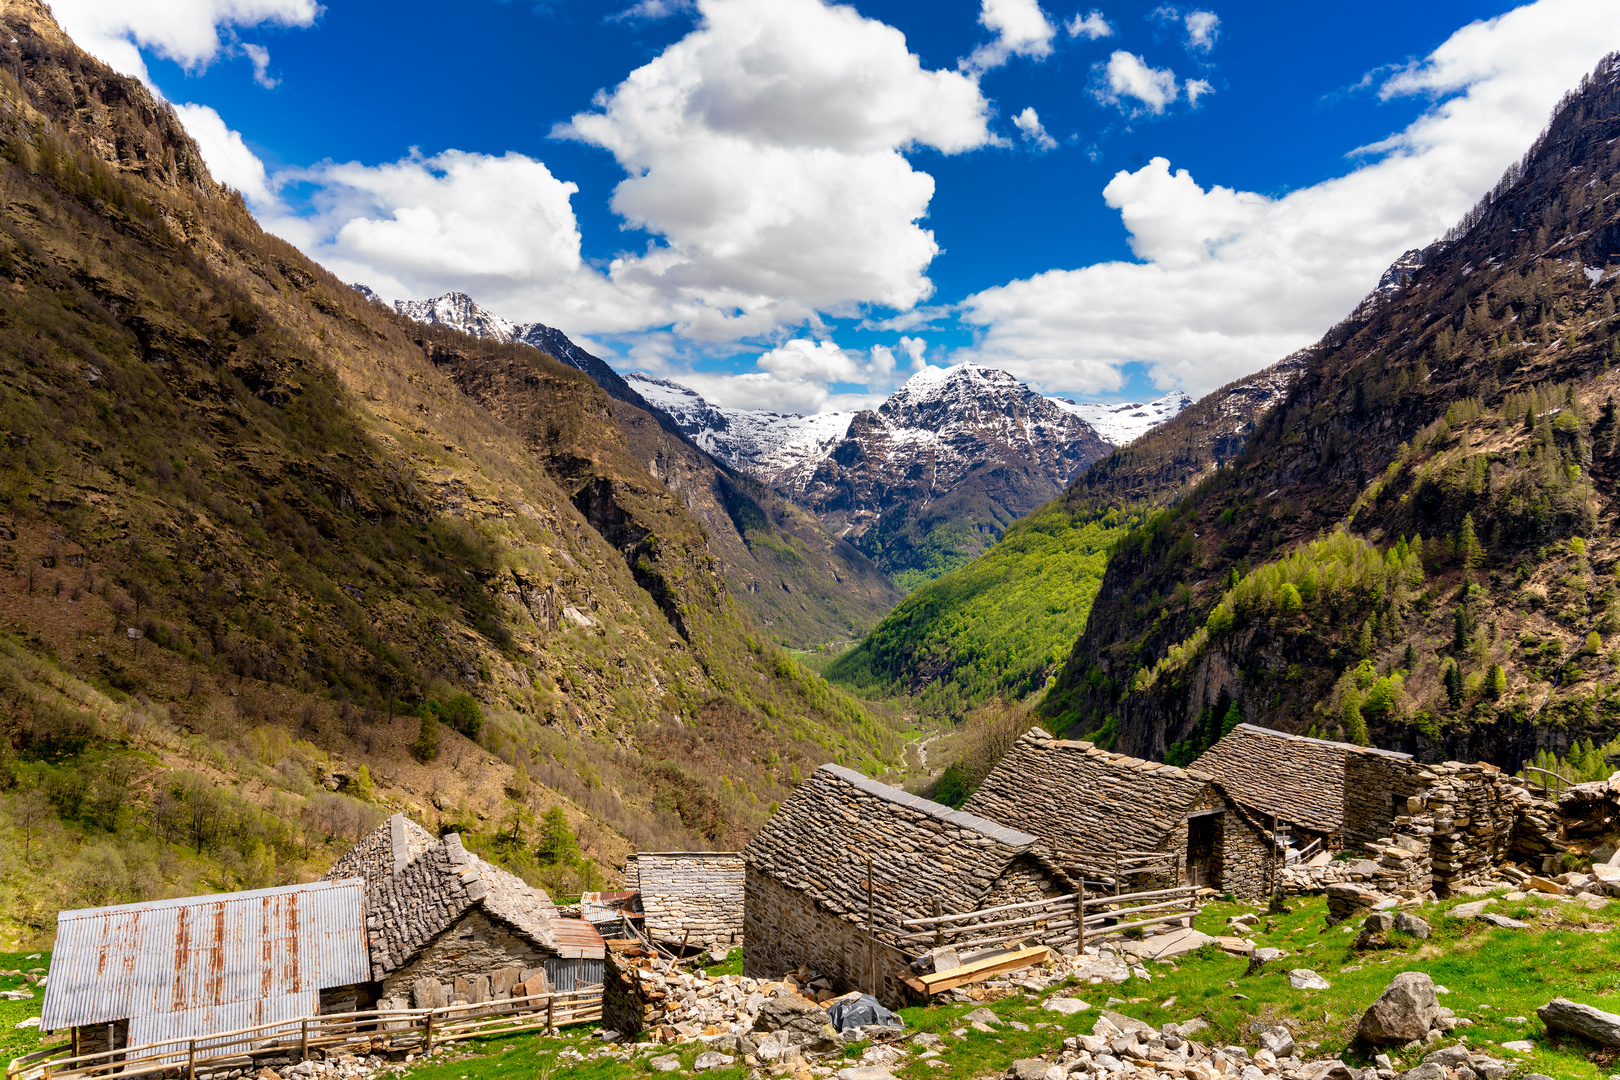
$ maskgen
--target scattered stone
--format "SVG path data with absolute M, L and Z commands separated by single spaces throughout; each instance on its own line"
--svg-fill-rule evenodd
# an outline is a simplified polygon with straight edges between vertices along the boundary
M 1123 944 L 1123 950 L 1130 955 L 1145 959 L 1172 959 L 1187 955 L 1206 945 L 1217 943 L 1217 939 L 1194 929 L 1182 928 L 1139 941 L 1129 941 Z
M 1439 1008 L 1431 976 L 1418 972 L 1403 972 L 1395 977 L 1379 997 L 1366 1011 L 1359 1024 L 1358 1036 L 1365 1041 L 1377 1045 L 1400 1045 L 1425 1037 L 1432 1027 Z
M 693 1067 L 695 1071 L 704 1071 L 729 1066 L 735 1063 L 736 1059 L 734 1056 L 721 1053 L 717 1051 L 705 1051 L 697 1056 Z
M 668 1054 L 655 1057 L 649 1060 L 648 1065 L 654 1072 L 674 1072 L 680 1070 L 681 1066 L 679 1056 L 672 1054 Z
M 1071 1016 L 1090 1008 L 1089 1004 L 1076 998 L 1053 997 L 1044 1002 L 1043 1009 L 1067 1016 Z
M 15 1025 L 15 1028 L 19 1030 L 38 1027 L 41 1019 L 37 1016 L 28 1018 Z
M 1047 1071 L 1050 1067 L 1050 1063 L 1040 1058 L 1016 1059 L 1008 1069 L 1005 1075 L 1012 1080 L 1044 1080 Z
M 970 1023 L 980 1023 L 990 1025 L 996 1025 L 1002 1022 L 996 1014 L 987 1008 L 980 1007 L 966 1014 L 962 1019 Z
M 1140 1020 L 1108 1010 L 1103 1010 L 1102 1019 L 1106 1020 L 1119 1032 L 1130 1034 L 1142 1032 L 1151 1034 L 1154 1030 L 1151 1026 Z
M 1565 891 L 1563 885 L 1548 878 L 1537 876 L 1531 876 L 1524 884 L 1527 888 L 1545 893 L 1556 895 L 1562 895 Z
M 1484 912 L 1477 916 L 1480 920 L 1501 928 L 1512 929 L 1528 929 L 1530 924 L 1522 921 L 1488 912 Z
M 1295 989 L 1304 990 L 1323 990 L 1330 989 L 1330 985 L 1327 981 L 1314 971 L 1304 968 L 1291 970 L 1288 975 L 1290 983 Z
M 1403 911 L 1396 914 L 1394 921 L 1395 929 L 1420 939 L 1428 939 L 1432 932 L 1430 924 L 1423 919 L 1407 912 Z
M 1375 911 L 1364 920 L 1363 925 L 1364 930 L 1371 933 L 1384 933 L 1394 929 L 1396 922 L 1395 916 L 1387 911 Z
M 837 1080 L 896 1080 L 893 1073 L 886 1067 L 878 1066 L 856 1066 L 839 1070 L 836 1075 Z
M 1504 1042 L 1499 1044 L 1503 1049 L 1520 1053 L 1529 1053 L 1534 1051 L 1535 1047 L 1534 1043 L 1528 1040 L 1518 1040 L 1514 1041 Z M 1531 1080 L 1527 1076 L 1524 1080 Z
M 1283 950 L 1275 948 L 1256 948 L 1250 956 L 1249 963 L 1246 974 L 1252 975 L 1258 972 L 1267 964 L 1285 957 L 1287 953 Z
M 1536 1014 L 1548 1028 L 1571 1032 L 1605 1046 L 1620 1046 L 1620 1016 L 1583 1004 L 1559 997 L 1537 1009 Z

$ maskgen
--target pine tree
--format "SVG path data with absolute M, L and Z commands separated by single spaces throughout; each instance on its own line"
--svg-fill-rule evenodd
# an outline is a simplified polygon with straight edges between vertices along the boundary
M 1479 565 L 1483 557 L 1483 551 L 1479 542 L 1472 517 L 1470 513 L 1465 515 L 1457 536 L 1456 547 L 1457 557 L 1465 572 L 1465 576 L 1471 581 L 1473 572 Z
M 1453 709 L 1460 707 L 1463 701 L 1464 693 L 1464 682 L 1461 670 L 1455 661 L 1448 661 L 1443 674 L 1443 682 L 1447 692 L 1449 703 Z
M 1373 641 L 1372 622 L 1370 618 L 1362 623 L 1357 640 L 1357 655 L 1362 658 L 1366 658 L 1371 655 L 1373 648 Z
M 1222 737 L 1232 732 L 1242 721 L 1238 703 L 1234 700 L 1231 704 L 1221 726 L 1221 733 Z
M 1501 664 L 1492 664 L 1489 670 L 1487 690 L 1493 700 L 1501 697 L 1507 688 L 1507 682 L 1505 672 Z
M 1346 695 L 1343 712 L 1345 736 L 1346 741 L 1359 745 L 1368 745 L 1370 741 L 1367 725 L 1361 709 L 1360 695 L 1352 692 Z

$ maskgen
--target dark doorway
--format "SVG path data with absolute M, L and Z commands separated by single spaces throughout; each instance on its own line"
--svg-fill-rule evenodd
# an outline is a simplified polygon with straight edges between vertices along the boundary
M 1213 886 L 1218 884 L 1220 842 L 1222 834 L 1222 811 L 1216 810 L 1190 817 L 1188 821 L 1188 841 L 1186 865 L 1186 884 L 1196 886 Z

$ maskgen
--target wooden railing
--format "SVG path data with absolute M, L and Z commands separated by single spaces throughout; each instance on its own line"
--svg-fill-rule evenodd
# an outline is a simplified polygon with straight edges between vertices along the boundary
M 1197 913 L 1197 886 L 1179 886 L 1174 888 L 1123 894 L 1086 897 L 1080 892 L 1029 902 L 903 921 L 897 940 L 902 943 L 931 942 L 934 947 L 949 945 L 958 948 L 1003 944 L 1016 938 L 1031 937 L 1048 946 L 1074 940 L 1080 947 L 1091 937 L 1187 920 Z M 1002 933 L 962 940 L 967 936 L 993 930 Z M 1136 914 L 1148 917 L 1118 922 Z
M 1555 771 L 1543 769 L 1535 766 L 1525 765 L 1522 770 L 1527 781 L 1531 779 L 1529 774 L 1534 773 L 1546 778 L 1539 784 L 1547 794 L 1556 799 L 1565 790 L 1576 785 L 1575 781 L 1568 779 Z
M 378 1010 L 301 1017 L 242 1029 L 83 1054 L 71 1054 L 71 1045 L 42 1050 L 10 1061 L 5 1080 L 67 1080 L 71 1078 L 110 1076 L 131 1077 L 172 1071 L 192 1080 L 200 1073 L 251 1066 L 256 1057 L 293 1057 L 305 1061 L 313 1050 L 347 1046 L 368 1053 L 380 1047 L 390 1052 L 416 1050 L 425 1056 L 437 1045 L 469 1038 L 557 1028 L 601 1020 L 601 988 L 571 992 L 534 995 L 432 1009 Z

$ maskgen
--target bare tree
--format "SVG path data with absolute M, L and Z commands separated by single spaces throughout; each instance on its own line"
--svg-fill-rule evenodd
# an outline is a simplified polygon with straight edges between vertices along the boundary
M 25 842 L 24 862 L 29 860 L 31 852 L 31 843 L 35 836 L 53 817 L 51 806 L 47 797 L 37 789 L 32 789 L 13 797 L 11 809 L 15 826 L 23 831 Z

